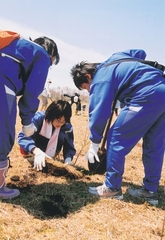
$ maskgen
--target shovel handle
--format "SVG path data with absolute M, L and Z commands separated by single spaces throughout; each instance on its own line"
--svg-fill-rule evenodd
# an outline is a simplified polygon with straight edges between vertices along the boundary
M 107 123 L 104 131 L 104 135 L 101 143 L 100 150 L 102 152 L 103 152 L 105 148 L 105 144 L 107 139 L 107 135 L 109 128 L 110 128 L 113 116 L 116 104 L 116 100 L 117 101 L 116 99 L 113 103 L 111 114 L 110 118 L 107 120 Z

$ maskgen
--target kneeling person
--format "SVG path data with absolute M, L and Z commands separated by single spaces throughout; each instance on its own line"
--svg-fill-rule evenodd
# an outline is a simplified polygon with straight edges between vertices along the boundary
M 57 101 L 53 101 L 48 107 L 45 111 L 37 112 L 33 118 L 32 121 L 37 129 L 37 131 L 30 137 L 26 137 L 22 131 L 18 135 L 18 143 L 21 149 L 21 152 L 30 153 L 34 153 L 34 167 L 38 171 L 45 167 L 45 157 L 51 158 L 55 158 L 63 148 L 63 152 L 64 162 L 66 164 L 72 165 L 72 161 L 74 154 L 75 156 L 76 151 L 74 147 L 74 142 L 73 128 L 70 122 L 70 120 L 72 113 L 70 104 L 66 101 L 59 100 Z

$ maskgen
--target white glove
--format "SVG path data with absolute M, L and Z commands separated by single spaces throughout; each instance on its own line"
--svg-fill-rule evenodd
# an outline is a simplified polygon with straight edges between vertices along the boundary
M 31 125 L 23 125 L 22 127 L 22 131 L 25 135 L 25 136 L 29 137 L 33 135 L 35 131 L 36 133 L 37 129 L 34 124 L 34 123 L 29 124 Z
M 50 157 L 41 150 L 39 148 L 35 148 L 33 152 L 35 156 L 34 157 L 34 168 L 38 169 L 37 170 L 37 171 L 42 170 L 43 167 L 45 167 L 45 159 L 46 157 L 50 159 L 52 158 Z
M 70 157 L 68 157 L 64 160 L 64 164 L 67 165 L 72 165 L 72 161 Z
M 94 163 L 95 161 L 96 158 L 96 161 L 100 162 L 98 155 L 99 144 L 98 144 L 91 142 L 90 147 L 86 155 L 86 159 L 91 163 Z M 94 158 L 95 156 L 95 160 Z

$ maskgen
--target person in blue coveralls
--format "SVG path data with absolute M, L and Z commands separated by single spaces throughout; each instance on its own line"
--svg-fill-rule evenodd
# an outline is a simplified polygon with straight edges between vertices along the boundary
M 19 113 L 21 120 L 22 130 L 26 136 L 31 136 L 36 131 L 36 127 L 32 122 L 33 117 L 38 108 L 39 102 L 38 97 L 43 90 L 49 68 L 53 64 L 58 64 L 59 60 L 59 55 L 56 43 L 51 39 L 45 36 L 37 38 L 34 41 L 25 39 L 19 35 L 21 34 L 10 31 L 0 31 L 0 90 L 1 100 L 0 107 L 1 111 L 0 124 L 1 131 L 0 138 L 0 199 L 9 199 L 17 196 L 20 194 L 19 190 L 7 188 L 5 185 L 5 176 L 8 166 L 8 155 L 14 145 L 15 137 L 15 129 L 17 109 L 16 96 L 20 96 L 18 103 Z
M 72 116 L 71 105 L 67 101 L 59 100 L 57 101 L 53 101 L 48 107 L 45 111 L 37 112 L 32 120 L 33 124 L 36 126 L 37 130 L 31 137 L 27 137 L 22 131 L 18 135 L 18 143 L 20 146 L 21 153 L 25 155 L 29 153 L 34 154 L 34 167 L 37 171 L 41 170 L 46 166 L 45 161 L 46 157 L 51 158 L 55 158 L 59 153 L 62 148 L 64 160 L 64 164 L 72 165 L 72 161 L 74 154 L 75 156 L 76 151 L 74 147 L 74 141 L 73 128 L 70 122 L 71 114 Z
M 121 190 L 122 178 L 124 171 L 125 157 L 132 149 L 141 138 L 143 138 L 143 143 L 142 147 L 143 151 L 142 158 L 144 169 L 143 187 L 136 189 L 129 188 L 128 192 L 131 196 L 145 200 L 154 205 L 158 205 L 158 188 L 161 175 L 165 144 L 165 79 L 162 70 L 139 61 L 146 59 L 146 55 L 145 50 L 135 49 L 114 53 L 109 59 L 101 63 L 92 63 L 82 62 L 72 67 L 71 73 L 74 83 L 79 90 L 85 89 L 89 91 L 89 124 L 91 144 L 86 156 L 91 165 L 95 161 L 99 161 L 98 154 L 99 144 L 103 136 L 103 132 L 108 119 L 111 114 L 112 103 L 117 99 L 125 105 L 112 127 L 109 130 L 107 138 L 106 169 L 105 180 L 102 186 L 94 187 L 89 187 L 89 193 L 102 197 L 106 197 L 119 199 L 123 199 L 122 188 Z M 118 60 L 117 63 L 111 63 Z M 120 62 L 124 59 L 126 61 Z

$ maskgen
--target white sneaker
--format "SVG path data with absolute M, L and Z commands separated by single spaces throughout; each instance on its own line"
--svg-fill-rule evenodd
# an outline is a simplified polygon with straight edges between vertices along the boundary
M 72 161 L 71 158 L 66 158 L 64 162 L 65 165 L 70 165 L 71 166 L 72 165 Z
M 122 191 L 121 189 L 117 191 L 113 191 L 105 185 L 105 182 L 103 185 L 96 187 L 89 187 L 89 193 L 100 197 L 107 198 L 115 198 L 119 200 L 122 200 L 123 198 Z

